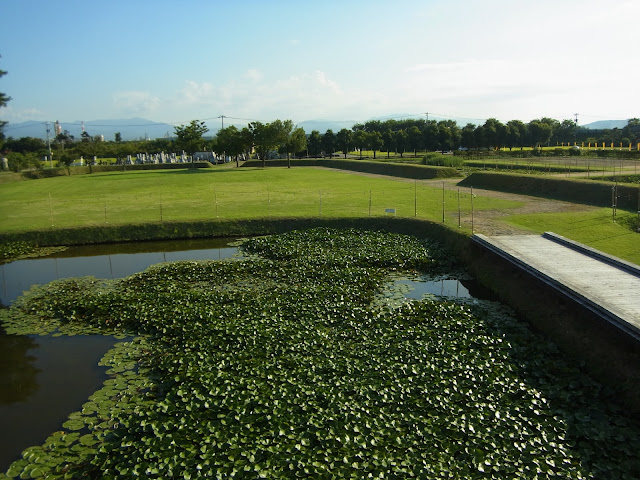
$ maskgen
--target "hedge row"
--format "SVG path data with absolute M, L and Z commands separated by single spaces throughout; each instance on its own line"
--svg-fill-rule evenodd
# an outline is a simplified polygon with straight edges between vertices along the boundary
M 445 178 L 460 177 L 461 175 L 456 169 L 447 167 L 438 167 L 410 164 L 344 159 L 291 159 L 290 163 L 292 167 L 303 166 L 317 166 L 366 173 L 413 179 L 422 179 Z M 287 167 L 290 162 L 286 159 L 266 160 L 265 166 L 270 167 Z M 262 167 L 262 161 L 258 160 L 250 160 L 244 163 L 244 167 Z
M 360 218 L 278 218 L 260 218 L 244 220 L 225 220 L 177 221 L 122 225 L 101 225 L 37 230 L 23 233 L 0 233 L 0 243 L 26 242 L 31 245 L 42 247 L 62 245 L 79 245 L 103 243 L 138 242 L 142 241 L 228 237 L 243 237 L 281 233 L 293 230 L 323 226 L 329 228 L 355 228 L 379 230 L 416 235 L 430 235 L 448 244 L 468 241 L 468 236 L 441 224 L 415 219 L 402 219 L 394 217 Z
M 568 179 L 501 173 L 487 173 L 481 172 L 472 174 L 459 183 L 460 186 L 472 187 L 528 195 L 597 206 L 608 207 L 612 206 L 612 184 L 600 181 Z M 618 197 L 617 208 L 633 211 L 637 209 L 640 190 L 637 186 L 626 184 L 617 184 L 617 193 Z
M 52 169 L 41 169 L 22 172 L 22 176 L 29 179 L 46 178 L 51 177 L 73 175 L 80 175 L 94 173 L 120 171 L 147 170 L 186 169 L 184 168 L 209 168 L 213 166 L 210 162 L 202 161 L 201 162 L 168 164 L 144 164 L 122 165 L 108 165 L 76 166 L 67 168 L 63 167 Z

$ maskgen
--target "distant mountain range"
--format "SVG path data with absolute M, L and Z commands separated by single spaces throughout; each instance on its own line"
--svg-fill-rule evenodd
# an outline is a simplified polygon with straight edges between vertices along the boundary
M 600 120 L 602 121 L 597 121 L 586 124 L 581 126 L 587 129 L 595 129 L 599 130 L 606 129 L 623 128 L 628 125 L 628 120 Z
M 123 140 L 153 139 L 174 136 L 174 125 L 160 122 L 156 122 L 141 118 L 125 119 L 93 120 L 84 122 L 85 131 L 92 136 L 103 135 L 106 141 L 111 141 L 115 139 L 115 133 L 120 132 Z M 10 123 L 5 126 L 4 132 L 7 137 L 19 138 L 24 137 L 47 138 L 46 121 L 26 121 L 18 123 Z M 343 128 L 351 129 L 355 123 L 364 123 L 364 121 L 346 120 L 308 120 L 297 123 L 297 127 L 302 127 L 306 133 L 316 130 L 323 133 L 330 129 L 336 133 Z M 602 120 L 580 126 L 589 129 L 604 129 L 623 128 L 628 124 L 627 120 Z M 62 130 L 66 130 L 78 140 L 82 133 L 82 121 L 60 122 Z M 469 123 L 482 124 L 482 120 L 448 118 L 457 122 L 461 127 Z M 372 120 L 379 120 L 411 118 L 416 115 L 397 115 L 373 118 Z M 214 136 L 221 126 L 217 124 L 207 124 L 209 129 L 208 136 Z M 50 138 L 55 138 L 54 124 L 49 121 Z M 432 116 L 428 119 L 441 120 L 444 118 Z M 237 128 L 241 128 L 246 125 L 237 124 Z
M 114 140 L 116 132 L 120 132 L 123 140 L 133 140 L 149 138 L 160 138 L 173 135 L 174 127 L 165 123 L 155 122 L 141 118 L 133 118 L 131 119 L 119 119 L 84 121 L 85 131 L 92 136 L 103 135 L 106 141 Z M 7 137 L 19 138 L 26 137 L 47 138 L 47 127 L 45 121 L 28 121 L 19 123 L 10 123 L 5 126 L 4 132 Z M 82 120 L 72 122 L 60 122 L 62 130 L 66 130 L 78 140 L 82 133 Z M 54 130 L 54 123 L 49 122 L 50 138 L 54 138 L 56 134 Z

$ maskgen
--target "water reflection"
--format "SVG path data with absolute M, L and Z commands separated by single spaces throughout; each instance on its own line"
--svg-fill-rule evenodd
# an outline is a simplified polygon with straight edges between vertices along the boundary
M 24 336 L 7 336 L 0 326 L 0 405 L 9 405 L 25 400 L 39 389 L 36 378 L 41 371 L 35 364 L 37 358 L 28 351 L 38 348 L 38 344 L 33 338 Z
M 118 340 L 107 336 L 40 337 L 7 335 L 0 331 L 0 378 L 2 382 L 0 409 L 0 471 L 5 471 L 11 462 L 18 459 L 22 450 L 31 445 L 41 444 L 49 434 L 59 429 L 70 413 L 79 409 L 89 396 L 99 389 L 106 378 L 106 368 L 98 366 L 98 362 Z M 5 349 L 14 350 L 7 355 Z
M 9 305 L 19 296 L 34 285 L 45 284 L 57 279 L 86 276 L 108 279 L 122 278 L 144 270 L 153 264 L 183 260 L 219 260 L 231 258 L 238 252 L 238 248 L 227 246 L 231 239 L 214 239 L 174 242 L 152 242 L 74 247 L 50 257 L 20 260 L 0 266 L 0 276 L 2 280 L 0 295 L 0 304 Z
M 427 277 L 420 277 L 413 279 L 397 280 L 397 284 L 409 286 L 409 290 L 405 294 L 405 298 L 412 299 L 421 299 L 427 296 L 436 296 L 450 298 L 472 298 L 472 296 L 467 288 L 463 284 L 461 280 L 455 279 L 444 279 L 434 280 Z
M 427 298 L 438 297 L 449 299 L 471 299 L 473 302 L 476 299 L 495 300 L 495 296 L 490 291 L 483 287 L 475 280 L 464 278 L 435 278 L 429 275 L 419 275 L 410 277 L 402 277 L 394 279 L 391 284 L 387 286 L 388 294 L 396 297 L 400 294 L 404 300 L 419 300 Z
M 42 443 L 51 432 L 58 430 L 71 412 L 78 410 L 91 394 L 100 388 L 106 377 L 106 368 L 98 366 L 98 362 L 117 341 L 114 337 L 96 336 L 54 337 L 50 336 L 24 336 L 8 335 L 0 326 L 0 472 L 4 472 L 26 447 Z M 107 279 L 122 278 L 143 270 L 154 264 L 182 260 L 222 260 L 237 255 L 238 248 L 227 246 L 232 239 L 134 243 L 111 245 L 96 245 L 85 247 L 74 247 L 46 258 L 21 260 L 0 266 L 0 303 L 8 306 L 23 292 L 35 284 L 44 284 L 54 280 L 71 277 L 90 276 Z

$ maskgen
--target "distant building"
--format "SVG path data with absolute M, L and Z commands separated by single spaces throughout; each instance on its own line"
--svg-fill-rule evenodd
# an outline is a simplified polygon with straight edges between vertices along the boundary
M 56 136 L 61 134 L 62 133 L 62 129 L 61 125 L 57 119 L 54 126 L 55 136 L 56 134 Z

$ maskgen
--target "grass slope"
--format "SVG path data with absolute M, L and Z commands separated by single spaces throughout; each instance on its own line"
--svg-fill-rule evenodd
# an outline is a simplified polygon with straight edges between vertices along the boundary
M 163 221 L 224 220 L 277 217 L 351 217 L 384 216 L 386 209 L 396 209 L 396 216 L 442 220 L 443 191 L 414 182 L 358 176 L 333 171 L 310 168 L 281 169 L 242 168 L 230 170 L 199 169 L 115 172 L 41 179 L 5 184 L 0 191 L 0 200 L 4 206 L 0 220 L 0 228 L 5 233 L 25 232 L 45 229 L 107 224 L 114 225 Z M 517 206 L 517 202 L 478 197 L 474 201 L 474 209 L 506 209 Z M 457 223 L 458 209 L 456 192 L 446 192 L 444 201 L 448 222 Z M 470 215 L 470 198 L 465 188 L 461 198 L 461 209 L 466 217 Z

